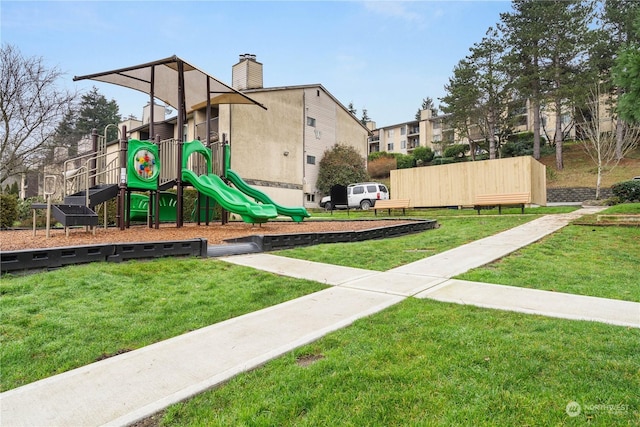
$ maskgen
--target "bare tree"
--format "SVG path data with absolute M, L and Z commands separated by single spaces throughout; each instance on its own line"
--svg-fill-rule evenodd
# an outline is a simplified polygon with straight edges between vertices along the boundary
M 622 158 L 631 151 L 638 147 L 640 139 L 640 128 L 626 125 L 622 133 L 622 138 L 618 139 L 617 131 L 617 119 L 608 106 L 607 97 L 601 93 L 600 85 L 596 84 L 591 89 L 587 102 L 587 108 L 581 111 L 582 117 L 581 130 L 584 136 L 582 146 L 597 167 L 596 190 L 596 199 L 599 199 L 602 177 L 606 173 L 614 169 Z M 617 156 L 621 153 L 622 157 Z
M 56 68 L 47 68 L 40 57 L 24 58 L 16 47 L 9 45 L 2 45 L 0 52 L 0 111 L 3 120 L 0 130 L 0 185 L 8 178 L 35 168 L 46 155 L 57 126 L 76 98 L 76 94 L 56 88 L 56 82 L 63 74 Z

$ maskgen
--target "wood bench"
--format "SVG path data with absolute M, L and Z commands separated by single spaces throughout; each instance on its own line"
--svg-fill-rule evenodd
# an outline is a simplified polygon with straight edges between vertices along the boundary
M 483 194 L 475 196 L 474 207 L 478 212 L 479 215 L 481 207 L 486 206 L 498 206 L 499 214 L 501 214 L 501 206 L 521 206 L 521 213 L 524 213 L 524 205 L 530 203 L 530 193 L 506 193 L 504 194 Z
M 374 213 L 377 217 L 377 210 L 387 209 L 390 216 L 391 214 L 391 209 L 402 209 L 403 215 L 407 215 L 405 209 L 409 207 L 410 199 L 389 199 L 387 200 L 376 200 L 374 207 L 373 206 Z

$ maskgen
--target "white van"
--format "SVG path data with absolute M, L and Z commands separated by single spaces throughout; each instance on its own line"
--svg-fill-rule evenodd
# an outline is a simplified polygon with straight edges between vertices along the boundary
M 347 190 L 348 206 L 351 209 L 356 208 L 367 210 L 375 205 L 376 200 L 384 200 L 389 199 L 389 193 L 387 188 L 384 184 L 373 182 L 369 182 L 365 183 L 357 183 L 348 185 Z M 341 205 L 336 206 L 332 205 L 330 196 L 324 196 L 320 202 L 320 207 L 327 209 L 325 210 L 340 209 L 345 209 L 347 206 Z

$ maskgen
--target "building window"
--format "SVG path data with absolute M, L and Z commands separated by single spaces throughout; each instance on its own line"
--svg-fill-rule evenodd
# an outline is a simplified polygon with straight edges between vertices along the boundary
M 401 140 L 401 149 L 406 149 L 406 140 Z
M 307 164 L 314 165 L 316 164 L 316 160 L 315 156 L 307 155 L 306 159 Z
M 400 130 L 401 130 L 401 135 L 405 135 L 406 133 L 406 127 L 404 126 L 402 126 Z
M 307 125 L 310 126 L 315 127 L 316 125 L 316 119 L 311 117 L 307 117 Z
M 315 194 L 307 194 L 306 197 L 307 202 L 315 202 Z
M 388 143 L 387 146 L 387 151 L 392 152 L 394 149 L 394 144 L 392 143 Z
M 387 131 L 387 136 L 388 138 L 392 138 L 394 135 L 394 131 L 395 130 L 391 129 Z

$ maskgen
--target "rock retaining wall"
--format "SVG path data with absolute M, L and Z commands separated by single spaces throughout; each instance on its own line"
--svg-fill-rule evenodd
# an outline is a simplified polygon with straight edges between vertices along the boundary
M 595 195 L 596 189 L 587 187 L 573 187 L 571 188 L 547 188 L 547 202 L 550 203 L 575 202 L 582 202 L 586 200 L 595 200 Z M 606 199 L 612 197 L 613 195 L 611 188 L 600 188 L 600 199 Z

